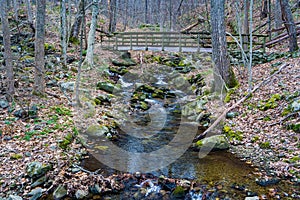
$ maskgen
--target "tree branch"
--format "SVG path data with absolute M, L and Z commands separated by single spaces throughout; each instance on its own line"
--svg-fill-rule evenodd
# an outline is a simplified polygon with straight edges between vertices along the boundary
M 210 127 L 201 134 L 196 137 L 195 139 L 198 140 L 204 137 L 205 137 L 206 134 L 213 130 L 213 128 L 217 126 L 226 115 L 229 111 L 236 107 L 243 102 L 248 98 L 250 97 L 250 95 L 260 88 L 263 85 L 267 82 L 273 77 L 279 73 L 280 73 L 282 69 L 289 65 L 290 64 L 285 63 L 280 66 L 280 68 L 275 73 L 265 79 L 257 85 L 246 95 L 241 99 L 230 107 L 223 111 L 223 112 L 214 122 Z

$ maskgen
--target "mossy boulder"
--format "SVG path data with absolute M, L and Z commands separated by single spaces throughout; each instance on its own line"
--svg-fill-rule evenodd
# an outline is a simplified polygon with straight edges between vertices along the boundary
M 39 162 L 32 162 L 28 164 L 26 170 L 28 176 L 32 178 L 38 178 L 45 174 L 51 169 L 52 169 L 52 166 L 48 164 L 44 164 Z
M 173 198 L 177 199 L 181 199 L 184 198 L 186 193 L 183 187 L 181 186 L 177 186 L 173 191 L 171 194 L 172 200 Z
M 109 93 L 113 93 L 114 91 L 118 91 L 119 89 L 118 87 L 111 83 L 107 82 L 98 82 L 97 85 L 97 89 L 105 91 Z
M 86 129 L 85 134 L 89 136 L 98 137 L 105 136 L 108 132 L 109 134 L 109 130 L 108 127 L 107 127 L 103 125 L 92 125 L 90 126 Z
M 215 135 L 213 136 L 207 137 L 203 139 L 196 142 L 196 147 L 200 149 L 200 148 L 205 149 L 211 149 L 211 147 L 213 151 L 221 150 L 225 150 L 229 149 L 229 144 L 227 140 L 224 135 Z

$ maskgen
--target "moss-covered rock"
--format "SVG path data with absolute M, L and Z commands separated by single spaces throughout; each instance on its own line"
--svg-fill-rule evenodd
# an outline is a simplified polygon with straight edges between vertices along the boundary
M 183 187 L 181 186 L 177 186 L 173 191 L 171 194 L 171 197 L 176 199 L 180 199 L 184 198 L 186 193 Z
M 92 125 L 90 126 L 86 129 L 85 134 L 89 136 L 98 137 L 105 136 L 108 132 L 109 134 L 109 128 L 103 125 Z
M 109 93 L 113 93 L 114 91 L 118 91 L 119 89 L 120 88 L 111 83 L 107 82 L 98 82 L 97 85 L 97 89 L 105 91 Z
M 208 149 L 212 149 L 213 151 L 220 150 L 225 150 L 229 149 L 229 144 L 227 140 L 224 135 L 215 135 L 213 136 L 207 137 L 203 139 L 196 142 L 196 146 L 197 148 Z

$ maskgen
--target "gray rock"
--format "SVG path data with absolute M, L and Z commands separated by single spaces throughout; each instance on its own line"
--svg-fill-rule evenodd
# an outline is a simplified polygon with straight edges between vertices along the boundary
M 28 196 L 30 196 L 29 200 L 35 200 L 40 199 L 38 198 L 42 196 L 43 189 L 39 187 L 40 188 L 33 189 L 29 194 L 28 192 Z
M 293 102 L 291 106 L 292 106 L 293 111 L 297 112 L 298 111 L 300 110 L 300 100 L 297 100 Z
M 31 179 L 33 177 L 37 178 L 43 176 L 41 175 L 47 174 L 45 173 L 51 169 L 51 165 L 41 164 L 43 163 L 37 162 L 32 162 L 27 165 L 26 171 L 29 177 L 30 175 Z
M 67 195 L 67 191 L 63 185 L 59 185 L 56 189 L 53 194 L 53 198 L 56 199 L 61 199 Z
M 90 188 L 90 191 L 94 194 L 101 194 L 102 190 L 99 185 L 100 184 L 96 184 Z
M 117 87 L 111 83 L 107 82 L 98 82 L 97 85 L 97 89 L 105 91 L 109 93 L 112 93 L 118 91 L 118 87 Z
M 46 176 L 42 176 L 42 177 L 38 179 L 33 183 L 31 185 L 32 188 L 39 186 L 46 182 L 47 178 Z
M 101 125 L 92 125 L 90 126 L 89 126 L 85 132 L 85 134 L 87 134 L 89 136 L 99 137 L 104 136 L 108 133 L 109 133 L 109 129 L 105 126 L 103 125 L 99 126 Z
M 75 194 L 76 199 L 81 199 L 85 198 L 88 194 L 88 192 L 83 190 L 77 190 Z
M 23 200 L 23 198 L 19 196 L 15 195 L 9 195 L 8 200 Z
M 9 107 L 9 105 L 8 101 L 7 101 L 3 99 L 1 99 L 0 102 L 0 107 L 4 109 L 8 107 Z
M 197 142 L 198 149 L 199 148 L 207 149 L 218 150 L 225 150 L 229 149 L 229 144 L 227 140 L 224 135 L 216 135 L 208 137 L 207 137 Z
M 61 90 L 71 92 L 73 92 L 75 87 L 75 82 L 73 81 L 71 82 L 61 82 L 57 84 L 60 86 Z
M 259 197 L 257 196 L 253 196 L 255 197 L 246 197 L 245 200 L 259 200 Z

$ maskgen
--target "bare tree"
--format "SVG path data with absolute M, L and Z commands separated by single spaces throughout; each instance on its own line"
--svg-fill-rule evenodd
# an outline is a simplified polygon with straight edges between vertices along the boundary
M 28 22 L 29 24 L 33 24 L 33 20 L 32 13 L 31 4 L 30 0 L 26 0 L 26 4 L 27 12 Z
M 93 0 L 93 6 L 92 17 L 92 21 L 90 27 L 90 29 L 88 37 L 88 45 L 86 59 L 85 59 L 88 64 L 88 65 L 93 66 L 93 57 L 94 49 L 95 37 L 95 33 L 97 25 L 97 19 L 99 12 L 99 4 L 101 0 Z
M 109 12 L 109 32 L 115 32 L 116 30 L 116 9 L 117 11 L 116 6 L 117 8 L 116 0 L 108 0 Z
M 289 51 L 292 52 L 298 50 L 297 40 L 296 27 L 293 18 L 290 6 L 288 0 L 280 0 L 280 4 L 281 8 L 282 16 L 283 21 L 288 33 L 289 37 Z
M 80 30 L 81 25 L 83 20 L 83 15 L 82 11 L 84 10 L 85 3 L 84 5 L 84 0 L 80 0 L 77 13 L 76 14 L 74 22 L 71 28 L 69 40 L 70 42 L 74 42 L 79 40 L 78 38 Z
M 0 8 L 1 15 L 1 19 L 3 35 L 4 53 L 4 57 L 6 69 L 7 83 L 7 98 L 10 102 L 11 101 L 14 94 L 14 76 L 13 69 L 12 56 L 11 49 L 10 34 L 8 18 L 7 13 L 7 4 L 6 0 L 0 0 L 1 5 L 3 5 Z
M 213 61 L 216 67 L 215 76 L 215 84 L 216 90 L 222 90 L 222 82 L 224 81 L 227 86 L 231 87 L 235 86 L 234 77 L 233 71 L 231 70 L 227 51 L 226 33 L 225 30 L 225 0 L 211 0 L 211 15 L 212 37 L 212 53 Z
M 61 23 L 61 30 L 60 28 L 61 36 L 61 51 L 63 59 L 63 63 L 65 67 L 67 64 L 67 31 L 67 24 L 66 7 L 66 1 L 64 0 L 60 0 L 60 5 Z
M 248 40 L 249 30 L 249 8 L 250 10 L 249 0 L 244 0 L 244 15 L 243 30 L 243 34 L 247 35 L 243 37 L 243 42 L 244 40 L 243 45 L 244 43 L 243 47 L 245 51 L 246 50 L 248 49 L 248 45 L 249 39 Z
M 37 94 L 44 94 L 45 90 L 44 72 L 45 58 L 44 59 L 45 53 L 44 47 L 45 33 L 45 18 L 46 4 L 46 0 L 37 0 L 36 11 L 36 22 L 35 43 L 35 73 L 34 92 Z

